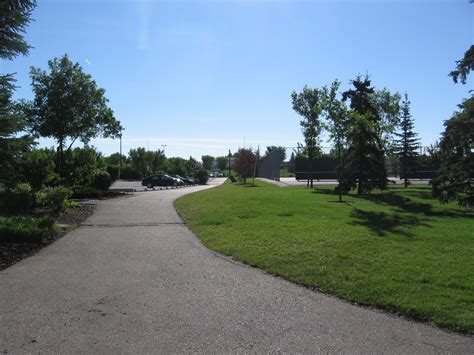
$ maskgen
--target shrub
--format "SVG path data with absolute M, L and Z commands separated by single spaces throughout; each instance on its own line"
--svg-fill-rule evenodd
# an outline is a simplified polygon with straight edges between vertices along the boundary
M 120 178 L 119 174 L 120 170 L 119 165 L 108 165 L 106 169 L 108 173 L 109 173 L 112 180 L 113 181 L 115 181 Z
M 97 189 L 93 187 L 81 187 L 83 188 L 75 189 L 72 194 L 72 198 L 78 199 L 91 198 L 98 198 L 102 197 L 103 193 L 102 191 Z
M 47 216 L 38 218 L 17 216 L 15 217 L 0 217 L 0 242 L 36 243 L 41 243 L 47 238 L 56 235 L 58 231 L 58 229 L 53 218 Z
M 32 189 L 30 185 L 26 183 L 21 183 L 16 186 L 15 189 L 8 191 L 8 190 L 0 193 L 0 211 L 2 214 L 11 215 L 25 214 L 31 212 L 34 202 L 34 197 L 33 199 Z
M 139 172 L 138 172 L 130 165 L 124 165 L 121 171 L 120 176 L 121 179 L 132 180 L 141 179 L 142 177 Z
M 63 211 L 67 206 L 67 199 L 71 197 L 72 193 L 70 189 L 63 187 L 56 187 L 52 188 L 46 188 L 41 190 L 36 193 L 36 200 L 37 204 L 44 207 L 49 208 L 56 212 Z
M 196 181 L 197 179 L 198 184 L 203 185 L 205 185 L 207 182 L 209 178 L 208 171 L 205 169 L 199 169 L 195 175 Z
M 108 190 L 112 183 L 112 180 L 110 174 L 106 171 L 100 170 L 95 173 L 93 182 L 92 187 L 103 192 L 104 194 Z

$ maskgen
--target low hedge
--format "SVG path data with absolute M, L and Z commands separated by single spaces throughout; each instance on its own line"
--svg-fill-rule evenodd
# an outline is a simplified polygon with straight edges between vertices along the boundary
M 38 244 L 43 242 L 48 238 L 57 235 L 58 229 L 54 219 L 48 216 L 35 218 L 35 217 L 14 216 L 16 217 L 0 217 L 0 242 L 6 242 L 29 243 Z

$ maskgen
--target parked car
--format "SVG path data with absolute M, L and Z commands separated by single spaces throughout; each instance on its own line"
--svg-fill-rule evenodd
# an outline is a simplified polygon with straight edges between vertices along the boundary
M 192 185 L 196 184 L 194 180 L 194 179 L 188 177 L 184 177 L 177 175 L 175 176 L 180 179 L 184 182 L 185 185 Z
M 185 183 L 182 178 L 177 175 L 174 175 L 171 177 L 175 178 L 178 183 L 179 186 L 184 186 L 185 184 Z
M 155 186 L 175 186 L 175 187 L 179 185 L 179 181 L 177 179 L 165 174 L 153 174 L 151 175 L 146 177 L 142 179 L 142 186 L 146 186 L 147 188 L 151 188 Z

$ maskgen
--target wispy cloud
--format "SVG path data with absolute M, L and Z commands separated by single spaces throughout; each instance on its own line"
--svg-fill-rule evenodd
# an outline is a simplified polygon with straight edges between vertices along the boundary
M 153 5 L 151 1 L 142 0 L 138 2 L 138 21 L 139 21 L 138 25 L 137 48 L 143 50 L 149 49 L 151 45 L 150 41 L 151 33 L 151 25 L 152 17 Z
M 85 57 L 85 62 L 89 65 L 93 64 L 92 63 L 91 61 L 86 58 Z

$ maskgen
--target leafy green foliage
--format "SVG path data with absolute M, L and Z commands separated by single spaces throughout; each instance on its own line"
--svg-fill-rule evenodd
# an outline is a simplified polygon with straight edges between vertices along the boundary
M 216 157 L 217 164 L 217 168 L 222 171 L 225 171 L 227 168 L 228 170 L 228 164 L 229 160 L 227 156 L 218 156 L 220 157 Z
M 209 171 L 210 170 L 213 168 L 213 164 L 215 159 L 213 156 L 208 155 L 204 155 L 201 157 L 202 163 L 203 168 Z
M 58 186 L 60 187 L 53 187 L 45 188 L 36 192 L 36 201 L 38 205 L 50 209 L 55 212 L 60 212 L 66 209 L 67 205 L 67 201 L 71 196 L 73 192 L 69 189 L 64 187 Z
M 54 138 L 57 142 L 59 157 L 57 167 L 60 174 L 65 178 L 64 163 L 64 150 L 69 151 L 75 141 L 79 140 L 87 144 L 91 139 L 99 136 L 110 137 L 118 137 L 122 129 L 120 122 L 116 120 L 111 109 L 107 105 L 108 101 L 105 97 L 105 90 L 98 87 L 90 75 L 84 73 L 80 65 L 69 60 L 68 55 L 48 61 L 49 72 L 33 67 L 29 70 L 32 83 L 32 88 L 35 96 L 33 101 L 28 104 L 25 109 L 29 116 L 33 130 L 38 136 Z
M 470 71 L 474 70 L 474 45 L 471 45 L 469 49 L 465 53 L 461 60 L 456 61 L 456 69 L 450 72 L 449 76 L 450 75 L 455 83 L 462 82 L 460 83 L 465 84 L 468 75 Z
M 392 187 L 378 194 L 345 196 L 346 203 L 333 203 L 338 199 L 330 186 L 318 189 L 311 193 L 300 187 L 280 188 L 258 181 L 259 188 L 250 188 L 228 183 L 216 188 L 187 195 L 177 200 L 175 205 L 188 226 L 208 248 L 297 283 L 329 293 L 358 304 L 373 306 L 449 328 L 474 333 L 474 303 L 470 302 L 474 293 L 473 263 L 474 247 L 474 212 L 462 210 L 455 204 L 440 205 L 437 199 L 431 197 L 430 188 L 426 186 L 404 188 Z
M 320 117 L 324 108 L 323 105 L 323 94 L 320 89 L 312 89 L 305 86 L 301 93 L 294 92 L 291 94 L 293 109 L 304 118 L 300 122 L 305 140 L 305 147 L 308 158 L 313 159 L 320 151 L 320 135 L 323 128 L 323 124 Z
M 37 218 L 31 217 L 0 217 L 0 242 L 32 243 L 37 244 L 44 242 L 46 238 L 54 236 L 58 233 L 58 229 L 53 218 L 45 216 Z
M 413 171 L 416 162 L 416 158 L 418 155 L 419 143 L 419 139 L 417 139 L 417 134 L 413 131 L 414 127 L 414 122 L 411 116 L 410 109 L 410 101 L 408 101 L 408 97 L 405 93 L 405 98 L 402 104 L 402 112 L 400 126 L 400 132 L 396 134 L 399 138 L 396 142 L 396 152 L 400 159 L 401 172 L 400 176 L 404 178 L 405 187 L 408 187 L 408 174 Z
M 266 149 L 265 155 L 269 155 L 270 154 L 274 151 L 278 151 L 280 158 L 280 163 L 282 163 L 285 161 L 286 157 L 286 148 L 283 146 L 267 146 Z
M 0 193 L 0 213 L 4 215 L 14 215 L 25 214 L 30 213 L 33 207 L 34 203 L 34 197 L 32 193 L 32 189 L 30 185 L 26 183 L 21 183 L 16 186 L 13 190 L 8 190 Z
M 440 149 L 441 165 L 436 178 L 433 183 L 433 194 L 439 197 L 442 202 L 447 202 L 453 200 L 457 200 L 460 205 L 470 208 L 474 208 L 474 143 L 474 97 L 465 100 L 459 105 L 460 111 L 454 113 L 452 117 L 444 123 L 445 129 L 440 142 Z
M 107 192 L 110 187 L 112 183 L 112 180 L 110 175 L 107 171 L 99 170 L 95 172 L 92 187 L 93 187 L 103 192 L 103 193 Z
M 47 185 L 56 185 L 59 181 L 59 177 L 55 172 L 55 163 L 56 155 L 53 149 L 43 148 L 45 149 L 34 149 L 24 155 L 22 161 L 21 168 L 23 180 L 29 182 L 34 189 L 39 189 Z
M 109 173 L 110 177 L 112 180 L 112 182 L 116 181 L 119 177 L 120 171 L 120 166 L 118 165 L 108 165 L 106 168 L 107 172 Z
M 209 174 L 207 169 L 202 168 L 197 171 L 195 175 L 195 178 L 200 185 L 205 185 L 209 179 Z

